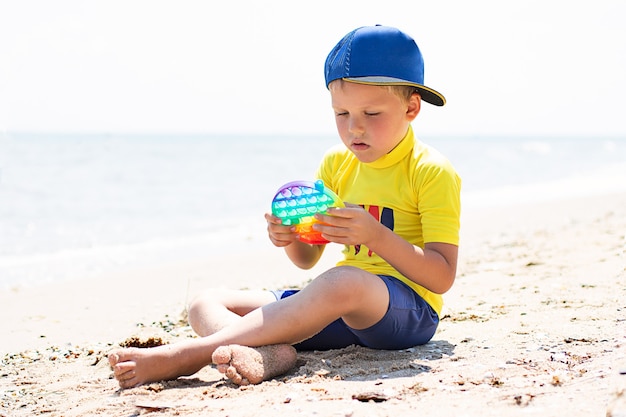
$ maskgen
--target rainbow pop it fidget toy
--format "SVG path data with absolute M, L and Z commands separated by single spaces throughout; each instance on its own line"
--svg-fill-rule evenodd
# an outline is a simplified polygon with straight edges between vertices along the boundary
M 313 216 L 317 213 L 325 213 L 329 207 L 345 207 L 340 198 L 333 192 L 325 186 L 320 179 L 314 182 L 306 181 L 296 181 L 285 184 L 278 191 L 274 197 L 272 203 L 272 214 L 281 219 L 283 225 L 294 225 L 301 241 L 312 244 L 324 244 L 329 242 L 322 237 L 320 232 L 313 230 L 312 225 L 319 222 Z

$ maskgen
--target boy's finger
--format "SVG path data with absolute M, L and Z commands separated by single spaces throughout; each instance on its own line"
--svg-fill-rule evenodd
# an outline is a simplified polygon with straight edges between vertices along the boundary
M 282 224 L 282 220 L 278 217 L 275 216 L 269 213 L 266 213 L 265 216 L 266 221 L 270 222 L 270 223 L 279 225 Z
M 327 210 L 327 214 L 315 214 L 315 218 L 319 220 L 323 220 L 334 217 L 339 217 L 348 218 L 353 217 L 351 213 L 354 208 L 360 206 L 351 207 L 331 207 Z

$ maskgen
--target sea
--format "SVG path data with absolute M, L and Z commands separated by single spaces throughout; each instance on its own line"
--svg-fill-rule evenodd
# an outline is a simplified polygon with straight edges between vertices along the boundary
M 335 135 L 253 135 L 0 133 L 0 290 L 73 279 L 87 279 L 114 271 L 163 263 L 199 259 L 205 256 L 268 245 L 263 214 L 268 211 L 272 199 L 279 186 L 294 180 L 311 180 L 324 151 L 340 141 Z M 463 179 L 463 210 L 626 191 L 626 137 L 452 136 L 419 138 L 447 155 Z

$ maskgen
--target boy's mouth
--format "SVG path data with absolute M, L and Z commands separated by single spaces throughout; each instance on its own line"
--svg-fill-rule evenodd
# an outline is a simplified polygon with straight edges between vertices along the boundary
M 352 149 L 361 151 L 366 149 L 369 148 L 369 145 L 363 142 L 355 141 L 353 141 L 351 145 L 351 147 Z

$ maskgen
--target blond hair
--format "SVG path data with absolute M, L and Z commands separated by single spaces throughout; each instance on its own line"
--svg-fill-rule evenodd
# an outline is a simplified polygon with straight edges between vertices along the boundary
M 415 87 L 406 85 L 388 85 L 368 84 L 365 85 L 372 85 L 380 87 L 395 95 L 405 102 L 408 103 L 413 94 L 418 94 L 421 99 L 421 95 Z M 334 86 L 343 86 L 343 82 L 350 82 L 343 79 L 337 79 L 329 83 L 328 87 L 331 91 Z

